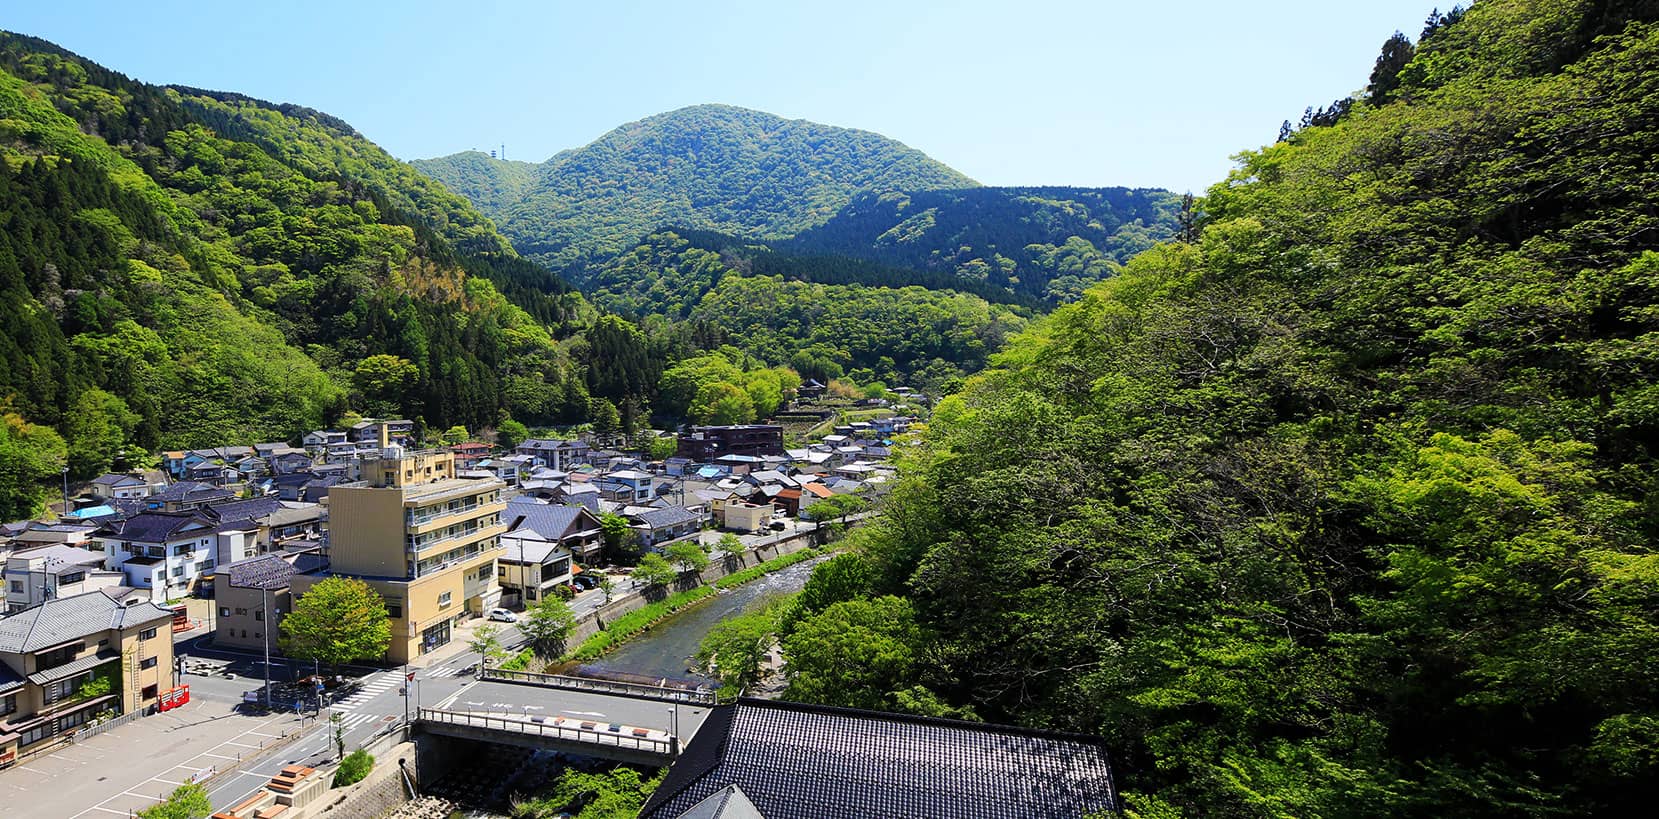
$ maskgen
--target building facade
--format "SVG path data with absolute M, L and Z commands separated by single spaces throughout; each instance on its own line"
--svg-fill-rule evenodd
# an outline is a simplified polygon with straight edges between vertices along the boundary
M 693 426 L 679 438 L 677 455 L 699 462 L 709 462 L 726 455 L 757 456 L 784 456 L 783 426 L 775 425 L 752 424 L 727 426 Z
M 153 706 L 173 682 L 172 612 L 147 602 L 124 605 L 98 590 L 68 598 L 55 599 L 0 619 L 0 768 L 15 762 L 20 754 L 51 741 L 97 718 L 134 712 Z
M 330 568 L 326 574 L 295 575 L 292 588 L 296 597 L 327 575 L 361 578 L 384 597 L 391 620 L 392 642 L 387 659 L 401 663 L 448 643 L 455 622 L 483 614 L 500 603 L 496 561 L 504 552 L 499 539 L 506 529 L 501 481 L 456 479 L 453 452 L 403 453 L 394 447 L 386 449 L 386 457 L 362 462 L 363 484 L 332 486 L 327 499 Z

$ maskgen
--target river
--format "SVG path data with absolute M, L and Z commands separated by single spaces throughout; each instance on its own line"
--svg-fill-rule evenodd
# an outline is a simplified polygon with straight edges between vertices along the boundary
M 700 603 L 659 623 L 604 657 L 576 668 L 572 674 L 602 677 L 618 673 L 660 677 L 707 679 L 687 670 L 704 636 L 718 623 L 726 618 L 752 610 L 779 596 L 800 591 L 815 566 L 826 558 L 820 557 L 784 568 Z

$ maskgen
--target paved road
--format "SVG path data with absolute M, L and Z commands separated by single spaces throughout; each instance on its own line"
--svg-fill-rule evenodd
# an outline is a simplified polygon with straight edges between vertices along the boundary
M 684 745 L 709 716 L 706 707 L 602 694 L 492 681 L 477 681 L 465 686 L 447 698 L 427 705 L 446 710 L 509 716 L 534 717 L 566 716 L 621 723 L 630 727 L 640 727 L 672 734 L 678 731 Z

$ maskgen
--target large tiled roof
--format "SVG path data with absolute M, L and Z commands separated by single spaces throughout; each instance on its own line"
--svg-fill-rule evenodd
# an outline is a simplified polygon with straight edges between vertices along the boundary
M 266 554 L 231 563 L 220 571 L 228 575 L 230 585 L 241 588 L 262 589 L 279 589 L 288 586 L 291 578 L 296 572 L 295 567 L 278 554 Z
M 766 819 L 840 819 L 844 817 L 928 817 L 932 819 L 1016 819 L 1073 818 L 1116 809 L 1116 794 L 1105 749 L 1093 738 L 980 724 L 761 700 L 744 699 L 713 711 L 640 813 L 641 819 L 676 819 L 729 786 L 736 785 Z
M 505 517 L 510 531 L 529 530 L 544 538 L 555 541 L 563 537 L 586 509 L 582 506 L 577 506 L 541 503 L 531 499 L 520 497 L 509 502 Z
M 264 517 L 284 508 L 280 500 L 275 497 L 262 497 L 243 500 L 234 500 L 211 505 L 207 510 L 220 521 L 252 520 Z
M 149 543 L 162 543 L 174 538 L 182 531 L 194 525 L 211 530 L 213 524 L 195 513 L 181 512 L 145 512 L 126 519 L 107 524 L 102 531 L 125 540 Z
M 662 509 L 652 509 L 632 515 L 640 522 L 654 529 L 658 529 L 696 521 L 701 519 L 701 515 L 683 507 L 676 506 Z
M 125 606 L 98 590 L 70 597 L 51 600 L 0 619 L 0 651 L 15 653 L 28 653 L 55 646 L 113 628 L 121 629 L 162 619 L 171 620 L 172 612 L 148 602 Z

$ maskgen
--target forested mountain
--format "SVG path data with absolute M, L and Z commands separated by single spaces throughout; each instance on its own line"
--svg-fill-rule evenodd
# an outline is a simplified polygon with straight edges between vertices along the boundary
M 562 414 L 557 396 L 568 393 L 587 412 L 581 376 L 553 337 L 592 320 L 590 307 L 558 278 L 519 258 L 473 206 L 365 141 L 340 120 L 297 106 L 278 106 L 230 94 L 145 85 L 32 38 L 0 33 L 0 391 L 13 432 L 48 424 L 64 434 L 77 474 L 101 468 L 126 444 L 141 449 L 289 438 L 353 408 L 421 417 L 430 425 L 492 426 L 506 411 L 528 420 Z
M 922 454 L 889 501 L 886 520 L 857 534 L 858 551 L 818 569 L 785 627 L 792 697 L 1086 731 L 1108 736 L 1134 816 L 1648 816 L 1659 793 L 1659 485 L 1659 4 L 1642 0 L 1479 0 L 1465 13 L 1434 17 L 1408 53 L 1392 38 L 1364 95 L 1263 150 L 1246 152 L 1229 180 L 1209 190 L 1194 234 L 1151 250 L 1029 330 L 933 414 Z
M 868 132 L 816 124 L 726 105 L 699 105 L 661 114 L 622 126 L 579 149 L 562 152 L 535 169 L 516 200 L 494 210 L 492 192 L 513 186 L 514 164 L 488 160 L 466 153 L 415 163 L 435 178 L 457 180 L 456 190 L 469 196 L 492 217 L 523 255 L 562 270 L 582 260 L 617 254 L 647 234 L 669 225 L 749 236 L 787 236 L 827 220 L 860 192 L 972 187 L 974 181 L 896 141 Z
M 520 198 L 540 167 L 536 163 L 502 160 L 480 151 L 466 151 L 437 159 L 415 160 L 410 163 L 413 167 L 469 200 L 487 214 L 499 214 Z
M 1175 233 L 1181 199 L 1167 191 L 1153 189 L 1036 187 L 982 187 L 974 189 L 862 193 L 825 223 L 773 244 L 777 251 L 792 255 L 853 257 L 890 267 L 938 273 L 965 284 L 981 284 L 1034 300 L 1072 301 L 1089 285 L 1110 275 L 1117 265 Z

